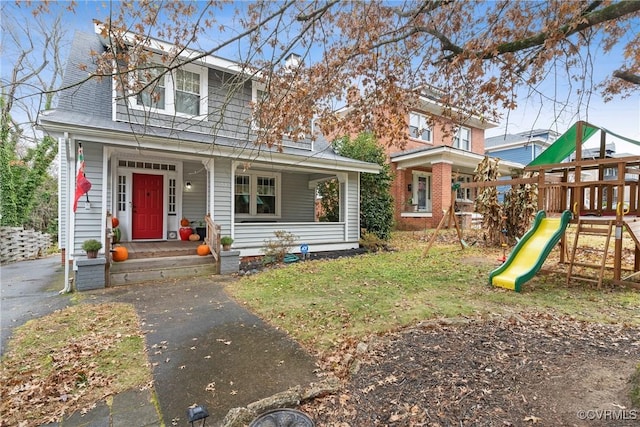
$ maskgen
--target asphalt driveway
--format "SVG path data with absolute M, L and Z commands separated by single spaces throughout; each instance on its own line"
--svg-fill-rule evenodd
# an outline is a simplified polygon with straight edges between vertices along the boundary
M 59 255 L 0 265 L 0 325 L 1 329 L 0 344 L 0 353 L 4 354 L 6 346 L 14 328 L 22 325 L 31 319 L 44 316 L 71 304 L 71 294 L 60 295 L 58 291 L 64 287 L 64 269 Z

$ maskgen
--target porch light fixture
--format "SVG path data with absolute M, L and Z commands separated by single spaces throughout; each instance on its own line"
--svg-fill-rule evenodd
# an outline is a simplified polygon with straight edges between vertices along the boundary
M 202 420 L 201 424 L 198 424 L 202 427 L 205 425 L 206 419 L 209 415 L 205 407 L 195 404 L 187 408 L 187 412 L 188 422 L 194 427 L 194 422 Z
M 192 185 L 191 181 L 186 181 L 185 184 L 185 189 L 187 190 L 191 190 L 192 186 Z

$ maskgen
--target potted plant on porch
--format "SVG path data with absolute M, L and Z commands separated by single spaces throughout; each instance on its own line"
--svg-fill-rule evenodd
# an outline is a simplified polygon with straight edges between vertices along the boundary
M 229 236 L 223 236 L 220 240 L 221 245 L 223 250 L 228 251 L 230 248 L 234 240 Z
M 93 239 L 89 239 L 85 241 L 84 240 L 82 247 L 82 248 L 87 254 L 87 258 L 96 258 L 99 250 L 102 248 L 102 243 L 97 240 Z

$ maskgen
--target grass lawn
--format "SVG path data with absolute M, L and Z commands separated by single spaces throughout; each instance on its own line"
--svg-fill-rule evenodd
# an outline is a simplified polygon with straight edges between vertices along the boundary
M 228 291 L 264 319 L 285 330 L 308 348 L 318 351 L 335 351 L 343 342 L 362 339 L 370 334 L 379 334 L 430 319 L 479 316 L 535 311 L 568 316 L 595 322 L 640 324 L 640 294 L 638 290 L 616 287 L 597 289 L 592 284 L 576 283 L 566 286 L 564 274 L 543 272 L 524 285 L 521 294 L 488 285 L 488 273 L 499 265 L 500 250 L 483 248 L 478 245 L 461 250 L 460 244 L 436 243 L 425 258 L 421 255 L 426 244 L 424 233 L 395 233 L 392 245 L 398 251 L 364 255 L 351 258 L 302 262 L 248 276 L 228 285 Z M 543 268 L 550 271 L 558 266 L 551 256 Z
M 435 244 L 425 258 L 421 255 L 426 242 L 424 233 L 395 233 L 392 244 L 396 251 L 340 259 L 302 262 L 268 270 L 229 283 L 227 291 L 267 321 L 285 330 L 295 339 L 312 351 L 330 353 L 373 334 L 380 334 L 431 319 L 485 316 L 533 311 L 597 322 L 640 325 L 640 294 L 639 290 L 609 286 L 599 290 L 590 284 L 573 283 L 567 287 L 563 273 L 541 273 L 523 286 L 523 292 L 517 293 L 488 285 L 488 273 L 499 265 L 500 249 L 485 249 L 479 244 L 463 250 L 449 238 Z M 115 304 L 81 304 L 29 322 L 15 331 L 7 353 L 3 358 L 0 387 L 2 421 L 12 425 L 36 425 L 60 419 L 62 414 L 91 407 L 93 403 L 125 390 L 150 384 L 151 377 L 138 318 L 132 305 Z M 543 268 L 547 270 L 559 270 L 553 254 Z M 633 394 L 640 400 L 640 371 L 639 367 Z

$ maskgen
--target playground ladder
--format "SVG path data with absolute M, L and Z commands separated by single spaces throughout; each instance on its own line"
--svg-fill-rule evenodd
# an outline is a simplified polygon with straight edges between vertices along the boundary
M 586 219 L 578 218 L 577 227 L 572 250 L 570 256 L 566 282 L 568 285 L 572 279 L 593 283 L 597 283 L 598 288 L 601 288 L 609 245 L 615 222 L 614 220 L 590 219 Z M 576 261 L 576 254 L 578 247 L 578 240 L 581 235 L 602 236 L 607 236 L 603 250 L 590 248 L 593 250 L 602 253 L 602 259 L 599 265 Z M 598 273 L 597 278 L 581 276 L 574 273 L 574 266 L 593 268 L 598 269 Z

